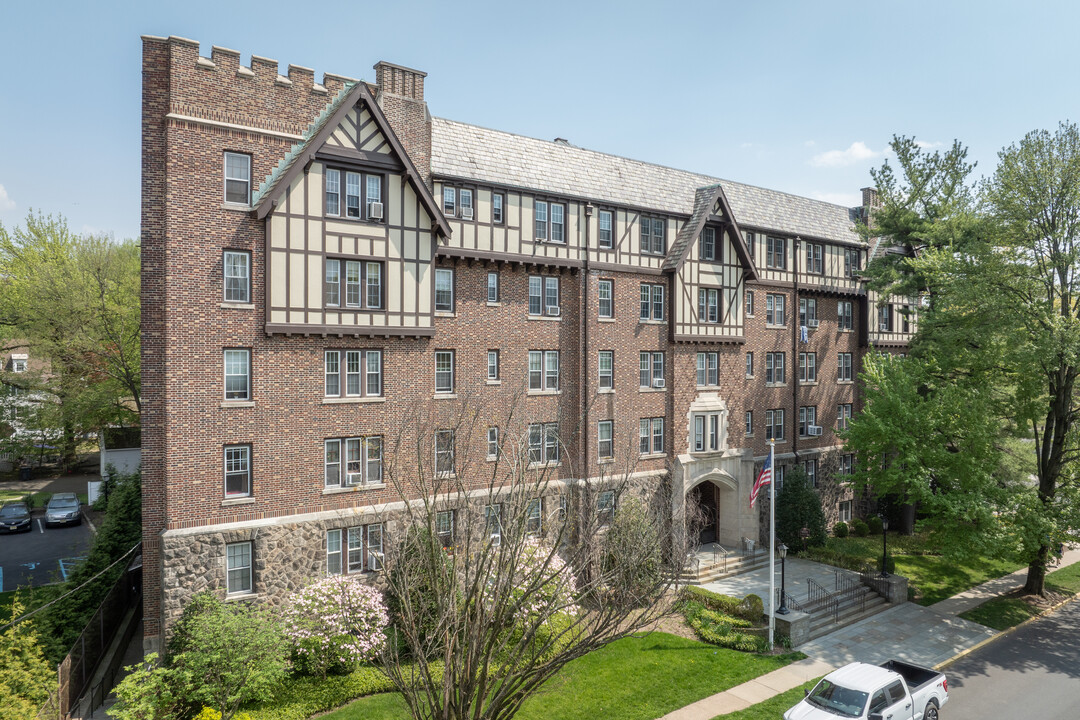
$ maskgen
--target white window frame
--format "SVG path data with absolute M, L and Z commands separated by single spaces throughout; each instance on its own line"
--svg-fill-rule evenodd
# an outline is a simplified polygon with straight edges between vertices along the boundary
M 597 521 L 599 526 L 607 526 L 613 522 L 616 506 L 615 490 L 601 490 L 597 496 Z
M 455 361 L 456 351 L 444 349 L 442 350 L 436 350 L 434 354 L 435 364 L 435 392 L 438 394 L 453 394 L 455 386 L 455 376 L 456 372 Z M 449 370 L 440 370 L 439 368 L 441 359 L 444 363 L 448 357 L 449 363 Z M 444 383 L 440 386 L 440 373 L 444 374 L 444 380 L 447 373 L 449 378 L 449 384 Z
M 604 390 L 613 390 L 613 351 L 607 350 L 598 352 L 598 388 Z M 605 358 L 607 367 L 605 369 Z
M 613 420 L 602 420 L 598 421 L 597 430 L 598 458 L 602 460 L 613 459 Z
M 799 352 L 799 382 L 812 383 L 817 383 L 816 370 L 816 352 Z
M 838 406 L 837 425 L 837 429 L 842 431 L 847 429 L 851 420 L 853 405 L 852 403 L 839 403 Z
M 233 444 L 224 446 L 223 453 L 223 494 L 226 499 L 252 496 L 252 476 L 251 461 L 252 449 L 250 444 Z M 243 491 L 229 492 L 230 476 L 232 476 L 234 485 L 238 478 L 242 484 Z
M 223 255 L 223 302 L 246 304 L 251 303 L 251 253 L 247 251 L 231 250 L 224 250 Z M 232 273 L 238 268 L 242 268 L 243 274 Z M 238 264 L 234 261 L 243 260 Z M 231 286 L 229 281 L 234 281 Z
M 745 309 L 744 311 L 746 316 L 750 317 L 754 317 L 754 291 L 750 290 L 746 290 L 744 296 Z
M 230 205 L 249 206 L 251 201 L 252 158 L 250 154 L 225 151 L 223 162 L 223 188 L 224 202 Z M 244 194 L 245 199 L 241 202 L 229 199 L 229 182 L 236 183 L 243 183 L 245 189 Z M 239 158 L 243 160 L 244 176 L 230 176 L 229 158 Z M 238 167 L 233 170 L 241 169 Z
M 252 540 L 226 544 L 226 587 L 227 595 L 249 594 L 253 592 L 254 582 L 254 549 Z M 234 573 L 238 580 L 234 585 Z
M 853 382 L 853 366 L 852 368 L 853 357 L 853 353 L 838 353 L 838 373 L 837 378 L 838 382 Z
M 766 324 L 779 327 L 786 327 L 786 296 L 780 294 L 768 293 L 766 296 Z
M 223 396 L 225 401 L 232 402 L 250 401 L 252 396 L 251 350 L 243 348 L 228 348 L 223 350 L 223 363 L 224 379 Z M 242 389 L 236 388 L 230 390 L 230 379 L 242 378 Z M 236 372 L 239 368 L 237 363 L 242 363 L 242 372 Z
M 436 475 L 442 477 L 456 475 L 455 432 L 451 429 L 440 429 L 435 431 L 434 438 L 434 458 Z
M 747 436 L 753 436 L 753 411 L 748 409 L 745 413 L 744 422 L 744 434 Z
M 614 215 L 612 211 L 602 209 L 598 211 L 598 228 L 597 241 L 599 249 L 612 249 L 614 236 Z M 605 226 L 605 216 L 607 221 Z
M 492 544 L 496 546 L 501 544 L 502 525 L 501 524 L 501 513 L 502 505 L 498 503 L 495 504 L 485 505 L 484 511 L 485 515 L 485 529 Z
M 767 385 L 782 385 L 786 384 L 786 352 L 768 352 L 766 356 L 765 380 Z
M 717 262 L 717 234 L 715 228 L 711 227 L 706 227 L 702 229 L 700 240 L 700 259 L 704 261 L 713 262 Z
M 378 349 L 333 349 L 324 351 L 324 397 L 381 397 L 383 391 L 382 372 L 382 351 Z
M 766 236 L 766 268 L 770 269 L 787 270 L 786 262 L 787 238 L 772 236 Z
M 503 224 L 505 221 L 505 197 L 503 193 L 492 193 L 492 220 L 493 224 Z
M 435 275 L 434 308 L 436 312 L 446 312 L 450 313 L 454 312 L 455 302 L 455 274 L 453 268 L 435 268 Z M 444 294 L 448 293 L 448 302 L 440 302 L 440 292 Z M 448 278 L 448 288 L 444 288 L 440 291 L 440 283 L 446 283 Z
M 837 308 L 838 322 L 838 329 L 842 331 L 853 329 L 853 301 L 839 300 Z
M 456 200 L 456 188 L 444 186 L 443 189 L 443 211 L 446 216 L 452 217 L 456 217 L 456 209 L 457 205 Z
M 526 535 L 533 536 L 538 535 L 542 532 L 543 520 L 543 505 L 542 498 L 531 498 L 526 504 L 525 513 L 525 531 Z
M 489 350 L 487 352 L 487 380 L 491 381 L 495 381 L 499 380 L 499 350 Z
M 639 244 L 641 253 L 646 255 L 661 256 L 666 253 L 666 236 L 667 224 L 665 219 L 651 216 L 640 216 L 639 221 Z
M 598 282 L 598 317 L 608 319 L 613 318 L 613 310 L 614 306 L 613 293 L 613 287 L 614 281 L 610 279 L 600 279 Z
M 443 548 L 452 547 L 454 542 L 455 512 L 452 508 L 435 512 L 435 533 Z
M 799 324 L 802 326 L 815 327 L 818 320 L 817 313 L 817 298 L 799 298 L 800 319 Z
M 785 441 L 785 413 L 784 409 L 770 409 L 766 411 L 766 440 L 771 439 L 778 441 Z M 777 435 L 777 429 L 779 429 L 779 433 Z
M 499 273 L 496 271 L 489 271 L 487 275 L 487 303 L 498 303 L 500 295 L 499 290 Z
M 644 455 L 657 455 L 665 453 L 664 444 L 664 418 L 658 417 L 656 418 L 641 418 L 639 425 L 639 454 Z
M 486 458 L 490 460 L 497 459 L 499 454 L 499 428 L 494 426 L 487 429 L 487 451 Z
M 823 274 L 823 245 L 814 243 L 806 243 L 806 272 L 819 275 Z
M 850 523 L 852 519 L 852 500 L 846 500 L 838 502 L 838 518 L 840 522 Z
M 746 378 L 754 378 L 754 355 L 753 351 L 746 352 L 745 366 L 745 374 Z
M 799 406 L 799 437 L 804 438 L 813 437 L 809 435 L 809 427 L 817 425 L 816 416 L 817 406 Z

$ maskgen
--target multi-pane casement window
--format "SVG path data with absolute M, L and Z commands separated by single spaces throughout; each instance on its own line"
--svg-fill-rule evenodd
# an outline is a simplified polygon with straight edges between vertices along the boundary
M 535 350 L 529 352 L 529 391 L 558 391 L 560 375 L 560 355 L 558 350 Z
M 799 437 L 817 436 L 821 434 L 821 429 L 816 423 L 816 406 L 805 406 L 799 408 Z
M 435 393 L 453 393 L 455 380 L 455 354 L 453 350 L 437 350 L 435 353 Z
M 331 488 L 379 485 L 383 485 L 383 439 L 377 435 L 365 437 L 335 438 L 324 440 L 324 464 L 325 486 Z
M 435 268 L 435 310 L 438 312 L 454 312 L 454 271 L 450 268 Z
M 492 220 L 493 224 L 503 224 L 505 221 L 504 207 L 505 201 L 505 196 L 501 193 L 494 193 L 492 196 Z
M 754 316 L 754 292 L 749 290 L 745 291 L 745 314 L 748 316 Z
M 565 243 L 566 239 L 565 232 L 565 204 L 537 200 L 534 204 L 534 222 L 535 226 L 534 239 L 538 241 L 549 241 L 555 243 Z
M 451 510 L 436 511 L 435 524 L 436 535 L 442 547 L 449 548 L 454 545 L 455 511 Z
M 639 352 L 639 386 L 642 388 L 652 388 L 659 389 L 665 387 L 664 362 L 664 352 Z
M 502 530 L 501 519 L 501 504 L 494 504 L 485 506 L 485 528 L 489 538 L 493 545 L 499 545 L 501 542 L 501 534 Z
M 852 519 L 852 501 L 841 501 L 838 506 L 839 520 L 842 522 L 849 523 Z
M 383 391 L 382 374 L 382 350 L 326 350 L 324 354 L 324 392 L 327 397 L 380 397 Z
M 816 375 L 816 353 L 810 352 L 799 352 L 799 378 L 800 382 L 813 383 L 817 382 Z
M 665 317 L 664 286 L 659 284 L 642 284 L 640 292 L 640 307 L 639 318 L 643 321 L 663 321 Z
M 613 389 L 613 351 L 599 351 L 598 362 L 598 387 L 602 390 L 608 390 Z
M 600 460 L 613 458 L 613 421 L 609 420 L 598 421 L 598 456 Z
M 771 409 L 766 411 L 766 439 L 771 439 L 779 441 L 783 441 L 785 436 L 784 409 Z
M 783 294 L 766 294 L 766 324 L 782 326 L 786 324 L 785 302 L 786 298 Z
M 854 248 L 845 248 L 844 271 L 845 277 L 855 277 L 860 270 L 861 262 L 861 254 L 859 250 Z
M 490 381 L 495 381 L 499 380 L 499 350 L 488 350 L 487 355 L 487 373 L 486 378 Z
M 253 586 L 253 543 L 249 541 L 226 544 L 227 568 L 227 594 L 251 593 Z
M 540 464 L 559 463 L 559 446 L 558 423 L 535 423 L 528 426 L 528 453 L 529 463 L 535 465 Z
M 805 271 L 809 273 L 818 274 L 823 274 L 823 246 L 820 244 L 806 243 L 806 262 Z
M 785 363 L 785 357 L 786 353 L 781 352 L 766 353 L 766 377 L 765 379 L 767 384 L 782 384 L 786 382 Z
M 340 170 L 335 168 L 327 168 L 324 175 L 325 193 L 325 214 L 329 216 L 368 220 L 374 222 L 381 222 L 384 214 L 382 191 L 383 175 Z
M 529 282 L 528 315 L 560 316 L 560 285 L 558 277 L 550 276 L 529 276 Z
M 803 464 L 803 467 L 809 486 L 814 488 L 818 488 L 818 458 L 806 460 Z
M 719 424 L 720 418 L 719 413 L 693 414 L 693 448 L 695 452 L 711 452 L 719 450 Z
M 744 434 L 747 436 L 753 436 L 753 411 L 746 411 L 745 414 L 744 424 L 745 424 Z
M 852 404 L 848 403 L 846 404 L 838 404 L 837 423 L 837 430 L 846 430 L 851 419 L 852 415 Z
M 224 152 L 224 194 L 226 203 L 230 203 L 246 205 L 250 205 L 251 183 L 251 157 L 246 154 L 230 152 Z
M 665 221 L 660 218 L 641 217 L 639 221 L 640 227 L 640 242 L 641 252 L 646 254 L 661 255 L 665 254 Z
M 700 259 L 704 261 L 718 261 L 722 259 L 718 252 L 716 233 L 715 227 L 704 227 L 700 237 Z
M 383 528 L 381 523 L 327 531 L 326 541 L 327 561 L 327 574 L 344 574 L 368 571 L 372 572 L 381 569 L 383 556 Z
M 500 293 L 499 288 L 499 275 L 497 271 L 487 272 L 487 293 L 486 298 L 488 303 L 495 303 L 499 302 Z
M 878 311 L 878 321 L 879 331 L 886 332 L 893 332 L 893 306 L 890 304 L 879 306 Z
M 718 386 L 718 353 L 714 352 L 698 352 L 696 358 L 697 364 L 696 371 L 696 383 L 698 387 L 713 386 Z
M 224 301 L 231 303 L 251 303 L 250 289 L 251 263 L 251 252 L 243 251 L 226 250 L 223 254 Z
M 246 497 L 252 495 L 251 449 L 251 445 L 225 445 L 224 450 L 224 494 L 226 498 L 235 497 Z
M 609 279 L 602 279 L 598 281 L 598 316 L 601 318 L 613 318 L 613 280 Z
M 640 454 L 664 454 L 664 418 L 643 418 L 640 420 L 639 435 L 639 450 Z
M 224 354 L 224 400 L 229 401 L 247 401 L 251 399 L 251 382 L 250 349 L 225 349 Z
M 715 288 L 699 288 L 698 295 L 698 316 L 699 322 L 714 323 L 719 322 L 719 305 L 720 291 Z
M 437 430 L 434 435 L 435 466 L 435 470 L 438 475 L 452 475 L 456 472 L 455 459 L 455 441 L 454 432 L 451 428 L 450 429 Z
M 838 302 L 837 310 L 838 314 L 838 330 L 853 330 L 853 302 L 842 300 Z
M 766 267 L 772 269 L 786 269 L 786 250 L 787 242 L 785 238 L 766 236 Z
M 611 249 L 613 246 L 614 226 L 613 213 L 609 210 L 598 210 L 598 238 L 597 236 L 598 247 L 604 249 Z
M 837 379 L 841 382 L 852 381 L 853 377 L 852 368 L 852 353 L 838 353 L 838 374 Z
M 603 490 L 597 496 L 597 518 L 599 526 L 605 526 L 610 524 L 614 520 L 615 506 L 615 494 L 614 490 Z
M 751 351 L 746 353 L 745 366 L 745 374 L 748 379 L 754 377 L 754 353 Z
M 487 431 L 487 459 L 496 459 L 499 455 L 499 432 L 498 427 L 489 427 Z
M 470 220 L 474 218 L 473 195 L 473 190 L 465 188 L 443 187 L 443 210 L 445 215 L 449 217 L 459 217 L 463 219 Z
M 799 322 L 800 326 L 806 326 L 811 328 L 818 327 L 819 323 L 817 315 L 817 302 L 815 298 L 799 298 L 799 311 L 800 317 Z
M 325 306 L 340 307 L 344 301 L 344 307 L 381 310 L 384 306 L 383 299 L 384 286 L 383 275 L 383 263 L 378 261 L 343 260 L 336 258 L 326 258 L 325 263 Z
M 850 453 L 840 455 L 840 461 L 839 474 L 844 475 L 850 475 L 854 474 L 855 468 L 855 455 Z

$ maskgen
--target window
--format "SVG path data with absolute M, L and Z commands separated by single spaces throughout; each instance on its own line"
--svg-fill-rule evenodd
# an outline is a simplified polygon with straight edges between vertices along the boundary
M 819 323 L 817 316 L 817 304 L 815 298 L 799 298 L 799 305 L 800 318 L 799 322 L 800 326 L 817 327 Z
M 597 514 L 598 524 L 602 526 L 610 524 L 613 520 L 615 508 L 615 492 L 612 490 L 603 490 L 597 496 Z
M 548 221 L 547 214 L 548 206 L 547 202 L 541 201 L 535 201 L 534 206 L 534 218 L 535 222 L 534 233 L 535 240 L 543 240 L 547 239 L 548 227 Z
M 766 411 L 766 439 L 771 439 L 779 441 L 784 440 L 784 409 L 771 409 Z
M 696 383 L 699 387 L 706 386 L 714 386 L 718 385 L 718 353 L 714 352 L 699 352 L 697 355 L 697 374 Z
M 755 249 L 756 241 L 756 233 L 750 232 L 746 232 L 745 235 L 746 244 L 751 258 L 754 258 Z M 756 259 L 753 261 L 756 262 Z
M 466 219 L 473 219 L 474 215 L 473 200 L 473 196 L 472 189 L 463 189 L 458 190 L 458 211 L 461 218 Z
M 495 303 L 499 302 L 499 273 L 494 271 L 487 274 L 487 303 Z
M 852 301 L 838 301 L 838 305 L 837 309 L 838 315 L 838 330 L 853 330 L 853 305 Z
M 799 436 L 803 437 L 815 436 L 821 433 L 816 423 L 816 406 L 805 406 L 799 408 Z
M 613 351 L 599 351 L 599 370 L 598 387 L 601 389 L 613 389 Z
M 250 456 L 251 449 L 249 445 L 224 446 L 224 497 L 245 497 L 252 495 Z
M 326 168 L 324 178 L 325 214 L 329 216 L 368 220 L 375 222 L 381 221 L 383 216 L 382 193 L 382 175 L 340 170 L 333 168 Z M 340 192 L 342 172 L 345 178 L 344 193 Z
M 658 218 L 640 217 L 640 240 L 641 252 L 647 254 L 662 255 L 665 251 L 665 223 L 663 219 Z
M 537 200 L 534 204 L 534 220 L 535 224 L 534 237 L 537 241 L 549 240 L 554 243 L 565 243 L 565 205 L 558 203 L 553 203 Z
M 225 152 L 224 157 L 225 166 L 224 179 L 225 202 L 246 205 L 250 204 L 251 174 L 251 157 L 245 154 Z
M 326 350 L 324 354 L 324 392 L 327 397 L 345 396 L 349 397 L 382 396 L 382 350 Z M 344 372 L 344 384 L 341 380 Z
M 613 233 L 614 227 L 612 210 L 600 210 L 598 213 L 598 246 L 603 249 L 611 249 L 613 246 Z
M 704 261 L 718 261 L 716 242 L 716 233 L 715 228 L 709 227 L 705 227 L 702 231 L 700 241 L 700 259 Z
M 324 483 L 326 487 L 335 487 L 369 485 L 383 485 L 382 466 L 382 438 L 377 436 L 337 438 L 324 440 Z
M 224 399 L 234 401 L 246 401 L 251 399 L 250 349 L 229 349 L 224 351 Z
M 325 263 L 325 305 L 330 306 L 340 306 L 343 294 L 345 299 L 345 306 L 353 308 L 383 309 L 383 268 L 381 262 L 375 261 L 342 260 L 335 258 L 326 258 Z M 342 275 L 342 264 L 344 264 L 344 279 Z
M 453 546 L 454 530 L 454 510 L 436 511 L 435 523 L 436 533 L 443 548 L 448 548 Z
M 598 421 L 598 455 L 600 459 L 609 459 L 613 457 L 613 421 L 610 420 Z
M 754 292 L 749 290 L 745 291 L 745 314 L 748 316 L 754 316 Z
M 250 593 L 253 587 L 252 568 L 252 541 L 226 544 L 227 564 L 227 594 Z
M 814 488 L 818 487 L 817 471 L 818 469 L 818 458 L 806 460 L 803 464 L 803 468 L 806 475 L 809 486 Z
M 699 288 L 698 297 L 698 316 L 699 322 L 715 323 L 719 322 L 719 290 L 714 288 Z
M 783 384 L 786 382 L 785 363 L 785 352 L 772 352 L 766 354 L 766 384 Z
M 852 414 L 852 404 L 848 403 L 849 404 L 838 404 L 837 427 L 838 430 L 846 430 L 850 421 Z
M 639 448 L 640 454 L 664 454 L 664 418 L 644 418 L 640 420 L 639 437 Z
M 448 475 L 454 474 L 455 470 L 455 461 L 454 430 L 437 430 L 435 433 L 435 469 L 437 474 Z
M 443 208 L 444 214 L 451 217 L 456 216 L 456 189 L 451 187 L 443 187 Z
M 910 333 L 910 306 L 904 305 L 899 308 L 899 313 L 901 325 L 901 332 L 906 333 Z
M 844 271 L 845 277 L 855 277 L 859 273 L 861 262 L 861 254 L 860 250 L 853 248 L 845 248 Z
M 487 431 L 487 459 L 496 459 L 499 455 L 499 432 L 497 427 L 489 427 Z
M 340 268 L 340 260 L 333 258 L 327 258 L 325 261 L 325 305 L 330 306 L 336 306 L 340 305 L 340 283 L 341 279 Z
M 27 368 L 27 360 L 14 358 L 11 361 L 11 372 L 16 373 L 21 373 L 26 372 Z
M 891 304 L 883 305 L 878 308 L 878 320 L 879 330 L 882 332 L 892 332 L 893 328 L 893 308 Z
M 774 468 L 774 475 L 777 491 L 781 490 L 783 486 L 786 475 L 786 465 L 779 465 Z
M 342 574 L 342 535 L 343 531 L 339 529 L 327 530 L 326 541 L 326 559 L 327 574 Z
M 495 381 L 499 379 L 499 350 L 489 350 L 487 353 L 487 380 L 491 381 Z
M 497 545 L 501 542 L 501 504 L 485 505 L 485 527 L 492 544 Z
M 754 354 L 752 351 L 746 353 L 746 364 L 745 373 L 747 378 L 751 378 L 754 377 Z
M 440 350 L 435 352 L 435 393 L 452 393 L 454 390 L 454 366 L 455 362 L 454 351 L 450 350 Z
M 435 310 L 439 312 L 454 312 L 454 273 L 453 269 L 447 268 L 435 268 Z
M 776 237 L 766 236 L 766 267 L 774 269 L 786 269 L 786 239 Z
M 557 423 L 536 423 L 528 425 L 529 459 L 529 464 L 538 464 L 557 463 L 559 459 L 559 450 L 558 427 Z
M 840 456 L 840 467 L 839 472 L 843 475 L 850 475 L 854 474 L 855 467 L 854 460 L 854 454 L 844 454 Z
M 642 284 L 640 295 L 640 320 L 645 321 L 653 320 L 656 321 L 663 321 L 665 317 L 664 308 L 664 286 L 657 284 Z
M 504 224 L 504 195 L 500 193 L 494 193 L 492 196 L 492 222 L 495 224 Z
M 529 276 L 529 303 L 528 314 L 535 315 L 560 316 L 560 303 L 559 278 L 552 276 Z
M 838 381 L 843 382 L 847 382 L 852 381 L 853 377 L 852 372 L 852 353 L 838 353 Z
M 799 379 L 801 382 L 812 383 L 816 382 L 816 353 L 808 352 L 801 352 L 799 355 Z
M 641 352 L 639 355 L 639 386 L 643 388 L 650 387 L 658 389 L 665 387 L 664 366 L 664 352 Z
M 838 506 L 839 520 L 842 522 L 849 523 L 852 519 L 852 501 L 841 501 Z
M 382 565 L 382 524 L 374 524 L 343 529 L 327 530 L 327 574 L 337 574 L 379 570 Z
M 823 246 L 820 244 L 806 243 L 806 272 L 816 274 L 823 274 Z
M 224 296 L 224 302 L 250 303 L 250 267 L 251 257 L 249 252 L 243 251 L 225 251 L 223 255 Z
M 753 411 L 745 411 L 745 436 L 753 436 Z
M 560 361 L 559 351 L 551 350 L 537 351 L 529 351 L 529 391 L 559 391 Z
M 600 318 L 613 318 L 613 280 L 607 279 L 602 279 L 598 281 L 598 314 Z
M 559 504 L 557 514 L 558 522 L 563 523 L 566 521 L 568 508 L 568 499 L 567 495 L 563 494 L 559 496 Z
M 779 325 L 781 326 L 786 324 L 785 304 L 785 296 L 777 294 L 766 294 L 766 324 L 771 325 Z
M 526 513 L 525 530 L 526 534 L 531 535 L 539 534 L 542 528 L 542 498 L 534 498 L 529 500 L 526 506 Z
M 693 415 L 694 431 L 694 452 L 719 451 L 719 423 L 720 417 L 718 413 Z

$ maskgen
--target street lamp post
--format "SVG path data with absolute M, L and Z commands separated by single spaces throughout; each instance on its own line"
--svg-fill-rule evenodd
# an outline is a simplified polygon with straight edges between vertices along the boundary
M 882 569 L 879 577 L 888 579 L 889 575 L 887 568 L 887 531 L 889 523 L 887 518 L 883 515 L 879 515 L 882 521 L 883 533 L 883 554 Z
M 788 547 L 783 542 L 778 546 L 777 551 L 781 557 L 782 565 L 781 588 L 780 604 L 775 613 L 785 615 L 789 613 L 789 610 L 786 606 L 785 577 L 785 563 Z

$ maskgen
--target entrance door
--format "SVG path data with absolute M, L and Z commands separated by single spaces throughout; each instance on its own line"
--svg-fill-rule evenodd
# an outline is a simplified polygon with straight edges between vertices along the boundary
M 718 535 L 717 521 L 718 517 L 715 486 L 710 482 L 706 481 L 694 487 L 688 497 L 689 501 L 698 507 L 701 514 L 702 525 L 699 536 L 699 544 L 706 544 L 716 542 Z

